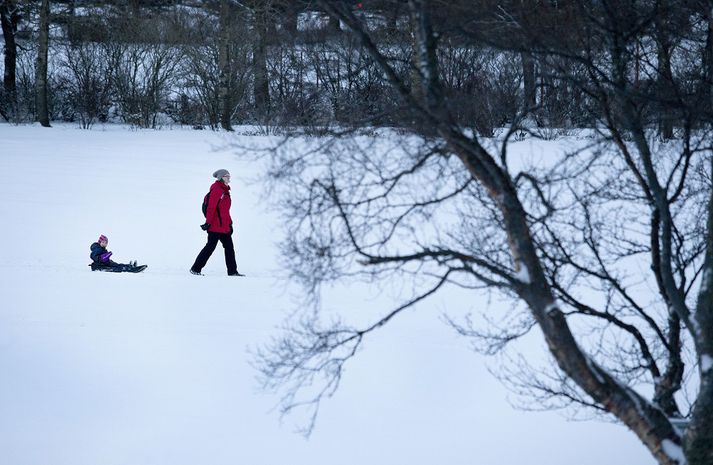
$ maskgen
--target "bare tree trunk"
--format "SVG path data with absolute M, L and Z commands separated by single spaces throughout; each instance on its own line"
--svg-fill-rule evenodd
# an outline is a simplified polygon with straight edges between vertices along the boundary
M 140 14 L 140 0 L 130 0 L 130 6 L 131 14 L 134 18 L 138 18 Z
M 412 95 L 417 101 L 422 102 L 424 101 L 424 94 L 423 90 L 424 84 L 421 74 L 419 70 L 420 58 L 418 51 L 419 42 L 416 33 L 417 27 L 413 15 L 410 19 L 411 31 L 410 35 L 412 44 L 411 43 L 412 52 L 410 72 L 410 87 Z
M 341 27 L 340 20 L 331 16 L 329 18 L 328 27 L 328 31 L 333 33 L 337 33 L 341 32 Z
M 393 9 L 389 9 L 386 18 L 386 26 L 387 34 L 391 37 L 397 37 L 399 33 L 399 19 L 401 12 L 399 3 L 396 3 Z
M 430 112 L 439 113 L 441 109 L 443 94 L 439 79 L 438 61 L 436 54 L 436 44 L 431 24 L 426 18 L 430 17 L 427 12 L 429 4 L 418 1 L 410 1 L 409 5 L 412 42 L 412 51 L 411 92 L 415 100 Z M 435 126 L 425 122 L 416 111 L 411 119 L 419 125 L 418 130 L 425 134 L 435 134 Z
M 293 2 L 288 2 L 288 4 L 284 6 L 283 11 L 282 24 L 284 29 L 286 33 L 290 38 L 294 38 L 296 36 L 298 28 L 298 11 L 297 6 L 292 3 Z
M 36 68 L 36 102 L 39 122 L 44 127 L 50 127 L 48 108 L 47 87 L 48 57 L 49 35 L 49 12 L 50 14 L 49 0 L 42 0 L 40 12 L 39 44 Z
M 658 73 L 659 79 L 659 95 L 661 99 L 661 103 L 659 106 L 659 131 L 662 138 L 667 140 L 673 138 L 673 116 L 670 111 L 667 101 L 673 97 L 671 90 L 670 82 L 667 77 L 671 75 L 671 64 L 669 51 L 660 46 L 658 62 L 659 69 Z
M 268 114 L 270 104 L 269 87 L 267 65 L 267 28 L 268 13 L 263 6 L 259 6 L 254 10 L 253 25 L 255 33 L 255 39 L 253 43 L 253 91 L 256 114 L 257 117 L 262 118 Z
M 691 417 L 691 422 L 684 437 L 686 456 L 689 465 L 703 465 L 713 463 L 713 407 L 713 191 L 709 200 L 706 239 L 706 253 L 703 268 L 703 275 L 696 308 L 695 317 L 696 324 L 699 335 L 699 357 L 700 389 Z M 711 159 L 711 168 L 713 168 L 713 159 Z
M 658 66 L 657 75 L 658 79 L 657 88 L 657 92 L 659 99 L 658 111 L 659 125 L 659 132 L 662 138 L 667 140 L 673 138 L 673 125 L 674 117 L 671 113 L 672 106 L 670 102 L 675 96 L 673 90 L 673 76 L 671 66 L 671 52 L 672 46 L 667 27 L 670 27 L 667 21 L 668 15 L 668 3 L 664 0 L 661 4 L 661 11 L 663 14 L 659 15 L 656 25 L 656 34 Z
M 704 78 L 702 84 L 703 88 L 701 89 L 702 99 L 702 108 L 707 108 L 709 112 L 713 105 L 713 8 L 707 8 L 704 12 L 704 16 L 707 20 L 707 35 L 706 44 L 702 58 L 703 62 Z M 709 118 L 713 115 L 708 114 Z
M 228 0 L 221 0 L 219 19 L 219 47 L 218 62 L 220 76 L 219 77 L 219 97 L 221 112 L 220 120 L 222 128 L 228 131 L 233 131 L 231 124 L 232 106 L 230 95 L 230 74 L 231 70 L 230 63 L 230 29 L 231 25 L 230 16 L 230 8 Z
M 67 37 L 72 44 L 74 45 L 78 40 L 76 28 L 76 0 L 67 0 L 66 23 L 66 31 Z
M 11 109 L 15 107 L 16 89 L 16 74 L 17 52 L 17 45 L 15 39 L 19 17 L 17 10 L 17 6 L 13 0 L 5 0 L 0 3 L 0 20 L 5 44 L 4 51 L 4 67 L 3 88 L 9 105 Z M 9 120 L 8 114 L 11 110 L 0 109 L 5 120 Z
M 521 52 L 521 58 L 523 77 L 523 87 L 524 91 L 523 96 L 524 99 L 523 104 L 523 109 L 528 113 L 534 109 L 536 105 L 536 84 L 535 63 L 532 54 L 525 52 Z

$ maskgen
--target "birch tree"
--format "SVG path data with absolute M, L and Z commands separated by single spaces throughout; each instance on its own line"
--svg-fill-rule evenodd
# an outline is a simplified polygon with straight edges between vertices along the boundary
M 16 2 L 12 0 L 2 0 L 0 3 L 0 24 L 2 28 L 4 43 L 4 73 L 3 80 L 4 102 L 0 101 L 0 114 L 9 122 L 10 114 L 14 111 L 16 104 L 16 83 L 17 51 L 16 34 L 20 16 Z
M 272 175 L 284 191 L 281 201 L 288 228 L 284 251 L 293 278 L 301 281 L 317 303 L 321 284 L 363 278 L 412 282 L 414 293 L 401 304 L 365 326 L 326 322 L 312 310 L 258 355 L 265 386 L 283 391 L 283 412 L 303 407 L 314 408 L 337 389 L 345 366 L 373 334 L 448 285 L 499 293 L 520 310 L 508 324 L 486 332 L 469 318 L 448 317 L 456 331 L 482 342 L 487 352 L 499 351 L 537 327 L 554 362 L 548 376 L 526 371 L 519 386 L 544 406 L 559 404 L 593 411 L 616 419 L 637 436 L 661 465 L 713 464 L 713 150 L 709 141 L 713 122 L 708 108 L 697 104 L 711 86 L 705 57 L 710 43 L 709 17 L 694 9 L 679 9 L 679 20 L 694 27 L 678 29 L 690 35 L 669 51 L 686 67 L 666 77 L 675 97 L 666 101 L 683 132 L 674 142 L 659 139 L 656 90 L 663 67 L 656 66 L 657 47 L 634 47 L 654 43 L 659 2 L 643 2 L 624 6 L 619 2 L 562 2 L 551 12 L 554 25 L 568 21 L 573 35 L 564 38 L 552 29 L 528 26 L 539 19 L 524 12 L 495 10 L 492 17 L 475 17 L 457 3 L 448 27 L 478 37 L 483 22 L 498 22 L 502 31 L 552 71 L 552 78 L 576 87 L 589 97 L 583 110 L 595 121 L 590 142 L 563 154 L 552 166 L 525 165 L 510 152 L 514 137 L 524 130 L 515 123 L 495 139 L 484 139 L 455 121 L 443 98 L 437 51 L 442 34 L 431 20 L 434 4 L 447 9 L 445 2 L 410 0 L 419 89 L 411 89 L 386 49 L 379 46 L 364 19 L 344 3 L 322 1 L 322 6 L 356 36 L 410 113 L 419 117 L 408 137 L 398 138 L 399 132 L 383 132 L 389 150 L 378 151 L 357 134 L 343 132 L 305 153 L 283 144 L 272 153 Z M 634 50 L 646 50 L 648 79 L 633 83 Z M 678 396 L 685 388 L 694 401 L 686 406 Z
M 231 119 L 233 108 L 229 85 L 231 81 L 230 51 L 231 33 L 231 10 L 229 0 L 221 0 L 220 4 L 219 19 L 218 61 L 219 76 L 219 84 L 218 91 L 221 110 L 221 126 L 228 131 L 232 131 Z
M 49 0 L 42 0 L 40 8 L 40 15 L 38 45 L 38 54 L 36 64 L 36 101 L 38 120 L 43 127 L 50 127 L 48 104 L 48 60 L 49 38 L 49 26 L 50 4 Z

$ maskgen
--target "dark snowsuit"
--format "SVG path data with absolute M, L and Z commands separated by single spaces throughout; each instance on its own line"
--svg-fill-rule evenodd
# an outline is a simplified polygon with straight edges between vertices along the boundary
M 98 242 L 96 242 L 90 245 L 90 257 L 94 264 L 101 264 L 101 255 L 108 252 L 106 248 L 101 246 Z
M 206 244 L 197 257 L 190 271 L 199 274 L 214 251 L 219 241 L 223 245 L 225 253 L 225 261 L 228 275 L 238 275 L 234 247 L 232 239 L 233 227 L 233 223 L 230 214 L 231 201 L 230 192 L 230 186 L 219 180 L 213 183 L 210 188 L 206 212 L 206 222 L 209 226 L 207 230 L 208 234 L 208 239 Z
M 90 264 L 92 271 L 107 271 L 116 272 L 135 271 L 136 267 L 130 264 L 125 264 L 117 263 L 109 259 L 103 261 L 101 257 L 104 254 L 108 252 L 106 248 L 101 246 L 97 241 L 90 246 L 90 258 L 92 259 L 92 263 Z

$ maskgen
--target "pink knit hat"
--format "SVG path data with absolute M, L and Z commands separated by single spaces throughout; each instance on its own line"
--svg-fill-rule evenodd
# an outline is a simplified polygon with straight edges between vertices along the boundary
M 104 241 L 108 242 L 108 238 L 105 235 L 101 234 L 97 242 L 101 242 Z

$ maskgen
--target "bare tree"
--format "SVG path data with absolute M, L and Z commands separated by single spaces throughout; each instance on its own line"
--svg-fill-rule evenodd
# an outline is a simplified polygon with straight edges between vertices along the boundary
M 271 1 L 257 1 L 252 9 L 253 49 L 252 57 L 253 69 L 253 93 L 256 116 L 262 120 L 269 114 L 270 104 L 270 99 L 267 66 L 267 58 L 268 36 L 271 24 L 274 20 L 274 16 L 271 10 L 273 5 Z
M 659 111 L 659 123 L 661 136 L 665 139 L 669 139 L 673 138 L 673 119 L 671 114 L 672 106 L 675 110 L 676 105 L 667 104 L 671 99 L 675 99 L 675 85 L 671 60 L 671 56 L 675 46 L 672 42 L 673 33 L 669 29 L 679 27 L 686 27 L 682 24 L 676 24 L 674 20 L 675 17 L 670 10 L 671 5 L 667 1 L 663 0 L 659 9 L 659 13 L 655 21 L 655 37 L 657 52 L 657 93 L 660 100 Z
M 66 87 L 67 96 L 72 102 L 71 106 L 78 116 L 82 128 L 89 129 L 99 118 L 108 113 L 110 95 L 112 90 L 111 78 L 113 71 L 110 67 L 112 61 L 107 58 L 107 48 L 91 43 L 78 43 L 64 46 L 60 65 L 68 75 Z
M 472 319 L 450 319 L 460 333 L 486 342 L 486 351 L 498 351 L 536 326 L 542 333 L 555 363 L 549 376 L 528 371 L 520 386 L 544 404 L 577 406 L 614 417 L 637 435 L 661 465 L 703 465 L 713 462 L 713 155 L 710 113 L 696 102 L 711 80 L 702 59 L 711 40 L 707 18 L 689 9 L 676 10 L 702 27 L 670 51 L 685 68 L 668 76 L 677 97 L 666 101 L 678 113 L 683 134 L 674 141 L 661 141 L 650 111 L 660 102 L 652 91 L 663 68 L 656 66 L 656 47 L 646 47 L 648 87 L 633 81 L 635 43 L 652 44 L 660 5 L 657 1 L 624 6 L 619 2 L 559 2 L 550 19 L 573 21 L 568 40 L 539 27 L 528 27 L 528 18 L 518 10 L 497 12 L 495 17 L 475 17 L 458 2 L 454 2 L 450 26 L 478 38 L 482 22 L 496 22 L 520 49 L 528 43 L 527 52 L 548 67 L 553 78 L 580 89 L 590 99 L 584 109 L 595 122 L 590 146 L 570 151 L 551 165 L 526 165 L 509 151 L 513 136 L 522 132 L 516 124 L 495 140 L 481 138 L 456 120 L 444 98 L 437 54 L 441 33 L 431 20 L 432 4 L 425 0 L 408 1 L 417 27 L 415 51 L 420 90 L 412 89 L 359 15 L 342 3 L 323 1 L 322 6 L 356 36 L 409 112 L 420 119 L 408 138 L 383 130 L 382 152 L 360 134 L 341 134 L 305 153 L 285 144 L 274 151 L 272 175 L 284 188 L 281 204 L 289 221 L 285 252 L 293 277 L 301 280 L 316 298 L 322 283 L 355 277 L 410 279 L 415 294 L 367 326 L 325 322 L 312 312 L 259 354 L 265 386 L 284 389 L 283 412 L 303 406 L 314 408 L 337 389 L 345 366 L 372 333 L 447 285 L 498 292 L 516 302 L 519 323 L 488 332 L 472 324 Z M 694 400 L 691 406 L 682 405 L 675 395 L 685 389 Z M 650 271 L 634 271 L 633 263 L 645 263 Z
M 4 69 L 3 86 L 4 98 L 0 100 L 0 115 L 7 121 L 9 121 L 9 113 L 13 113 L 16 103 L 16 74 L 17 52 L 16 34 L 20 16 L 18 10 L 17 4 L 12 0 L 2 0 L 0 3 L 0 24 L 2 28 L 4 43 Z
M 39 123 L 45 127 L 50 127 L 48 104 L 48 82 L 47 78 L 48 72 L 49 27 L 50 5 L 49 0 L 42 0 L 40 10 L 40 16 L 38 46 L 38 52 L 36 66 L 36 101 Z
M 219 93 L 220 105 L 222 110 L 220 119 L 222 128 L 228 131 L 233 131 L 231 124 L 232 106 L 230 96 L 230 90 L 229 86 L 231 70 L 230 65 L 230 45 L 231 39 L 230 35 L 231 27 L 230 21 L 231 13 L 230 2 L 227 0 L 221 0 L 220 4 L 219 21 L 219 43 L 218 61 L 219 77 Z
M 528 108 L 535 108 L 537 103 L 536 94 L 536 71 L 535 62 L 530 53 L 523 52 L 520 54 L 523 73 L 524 105 Z
M 183 86 L 190 99 L 195 101 L 212 129 L 222 128 L 229 130 L 237 110 L 242 106 L 247 107 L 247 90 L 250 72 L 250 44 L 243 39 L 248 32 L 245 22 L 235 15 L 225 24 L 220 24 L 225 20 L 220 15 L 217 34 L 208 33 L 203 42 L 191 44 L 186 47 L 186 59 Z M 202 124 L 206 121 L 202 119 L 194 123 Z M 230 9 L 232 16 L 236 12 Z
M 107 58 L 110 62 L 109 69 L 113 71 L 112 80 L 120 115 L 125 122 L 144 128 L 156 128 L 158 115 L 167 105 L 169 94 L 178 80 L 180 67 L 183 59 L 182 50 L 170 42 L 147 40 L 143 43 L 138 40 L 134 43 L 112 41 L 107 44 Z M 133 24 L 136 37 L 142 37 L 141 23 Z

